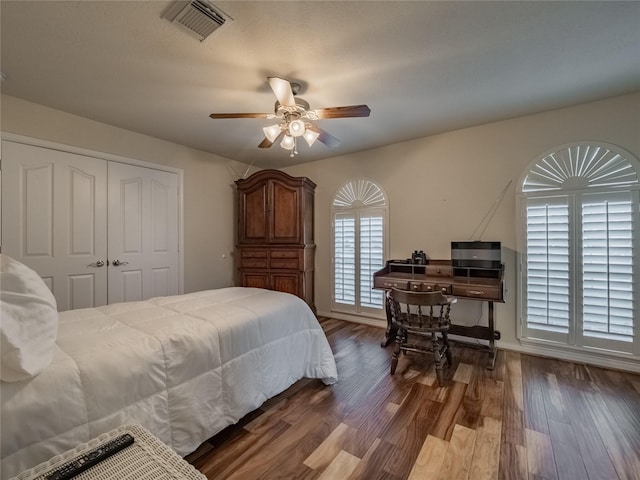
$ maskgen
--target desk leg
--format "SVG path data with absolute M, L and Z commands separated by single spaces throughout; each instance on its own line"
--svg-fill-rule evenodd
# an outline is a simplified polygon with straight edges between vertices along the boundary
M 494 301 L 488 301 L 488 324 L 490 337 L 489 340 L 489 358 L 487 368 L 490 370 L 494 370 L 497 352 L 495 345 L 495 333 L 494 310 Z
M 385 296 L 385 309 L 387 321 L 387 326 L 384 338 L 381 343 L 381 347 L 386 347 L 396 339 L 397 328 L 394 328 L 392 323 L 391 316 L 391 308 L 389 292 L 385 290 L 384 294 Z

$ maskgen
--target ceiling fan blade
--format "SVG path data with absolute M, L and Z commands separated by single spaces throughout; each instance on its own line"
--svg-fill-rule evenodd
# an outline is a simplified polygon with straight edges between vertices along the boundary
M 281 78 L 277 77 L 268 77 L 269 83 L 277 99 L 281 105 L 289 107 L 295 107 L 296 105 L 293 93 L 290 82 Z
M 213 119 L 220 119 L 241 118 L 268 118 L 272 116 L 272 114 L 262 113 L 213 113 L 208 116 Z
M 318 141 L 324 144 L 329 148 L 336 148 L 341 145 L 341 141 L 337 138 L 330 134 L 326 131 L 316 125 L 312 127 L 308 127 L 309 129 L 318 133 L 319 134 Z
M 283 134 L 283 132 L 281 132 L 272 143 L 268 138 L 265 137 L 262 142 L 258 145 L 258 148 L 269 148 L 281 138 Z
M 317 109 L 315 111 L 319 119 L 337 118 L 358 117 L 368 117 L 370 114 L 370 108 L 366 105 L 354 105 L 352 106 L 333 107 Z

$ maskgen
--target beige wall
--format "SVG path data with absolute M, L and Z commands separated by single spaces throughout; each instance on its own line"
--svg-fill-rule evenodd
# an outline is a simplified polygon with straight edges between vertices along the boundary
M 506 303 L 495 308 L 504 346 L 516 345 L 515 197 L 516 183 L 527 165 L 542 153 L 557 146 L 575 141 L 594 140 L 618 145 L 640 158 L 640 97 L 639 93 L 455 131 L 354 154 L 288 168 L 289 174 L 309 176 L 317 185 L 315 217 L 316 259 L 316 304 L 320 314 L 331 312 L 331 229 L 330 206 L 334 194 L 343 183 L 355 177 L 368 177 L 382 186 L 389 198 L 390 258 L 405 258 L 415 249 L 424 249 L 431 258 L 449 258 L 451 240 L 467 240 L 509 181 L 513 181 L 482 239 L 502 241 L 506 271 Z M 233 277 L 232 252 L 235 223 L 232 185 L 235 177 L 227 159 L 129 131 L 113 127 L 7 96 L 2 96 L 0 130 L 184 169 L 185 255 L 185 292 L 230 285 Z M 457 306 L 456 311 L 469 324 L 486 320 L 486 305 L 482 310 L 478 302 L 466 301 Z M 331 131 L 331 122 L 322 125 Z
M 539 155 L 557 146 L 575 141 L 592 140 L 618 145 L 640 158 L 640 92 L 596 102 L 446 133 L 355 154 L 288 168 L 287 172 L 293 175 L 307 176 L 317 183 L 315 233 L 317 247 L 316 266 L 316 303 L 319 313 L 329 313 L 331 302 L 331 231 L 330 206 L 334 194 L 347 179 L 364 176 L 376 181 L 389 196 L 390 258 L 407 258 L 414 249 L 422 249 L 432 258 L 450 258 L 450 242 L 468 239 L 509 181 L 513 181 L 483 236 L 482 240 L 501 241 L 506 269 L 506 303 L 496 307 L 498 328 L 502 333 L 502 344 L 516 344 L 516 272 L 515 268 L 516 232 L 516 183 L 527 165 Z M 459 316 L 464 314 L 467 325 L 486 320 L 486 305 L 481 312 L 478 302 L 467 301 L 456 307 Z M 322 127 L 332 130 L 328 120 Z
M 106 153 L 178 168 L 184 171 L 184 291 L 189 292 L 232 285 L 233 279 L 233 263 L 232 256 L 234 236 L 234 195 L 232 187 L 235 177 L 229 161 L 221 157 L 151 137 L 86 119 L 12 97 L 2 95 L 0 130 L 12 133 Z

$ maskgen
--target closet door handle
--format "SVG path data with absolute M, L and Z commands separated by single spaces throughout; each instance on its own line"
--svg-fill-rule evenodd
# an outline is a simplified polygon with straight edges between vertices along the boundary
M 92 263 L 86 266 L 89 267 L 94 267 L 98 268 L 104 266 L 105 264 L 105 262 L 101 260 L 98 261 L 93 263 Z
M 125 262 L 127 261 L 122 262 L 118 260 L 114 260 L 112 263 L 113 266 L 128 265 L 129 262 Z

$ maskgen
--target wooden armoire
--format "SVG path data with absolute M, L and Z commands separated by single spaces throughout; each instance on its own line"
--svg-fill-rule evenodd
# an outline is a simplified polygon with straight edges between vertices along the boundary
M 263 288 L 295 294 L 307 303 L 315 313 L 314 294 L 314 258 L 315 250 L 313 226 L 314 222 L 314 197 L 315 183 L 305 177 L 293 177 L 279 170 L 268 169 L 259 171 L 247 178 L 236 181 L 237 189 L 237 244 L 238 282 L 241 286 Z

